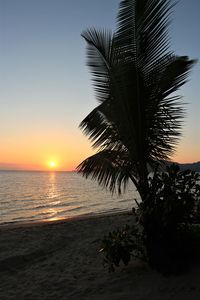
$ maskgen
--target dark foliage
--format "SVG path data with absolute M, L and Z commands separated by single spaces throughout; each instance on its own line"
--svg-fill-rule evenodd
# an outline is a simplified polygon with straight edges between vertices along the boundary
M 155 173 L 153 178 L 149 178 L 150 184 L 150 193 L 147 202 L 142 202 L 137 212 L 138 218 L 138 226 L 130 227 L 110 233 L 102 240 L 103 248 L 105 255 L 105 262 L 107 262 L 110 270 L 114 270 L 114 266 L 118 266 L 121 260 L 127 265 L 132 255 L 146 260 L 154 267 L 165 274 L 176 273 L 181 272 L 187 268 L 187 264 L 197 248 L 200 250 L 200 230 L 197 229 L 194 224 L 200 221 L 199 207 L 200 201 L 200 175 L 190 170 L 180 171 L 178 165 L 172 165 L 167 167 L 167 172 Z
M 145 258 L 145 249 L 142 242 L 143 236 L 141 229 L 137 226 L 130 226 L 126 225 L 123 229 L 119 229 L 109 233 L 109 234 L 102 239 L 101 244 L 101 250 L 99 251 L 104 253 L 104 264 L 108 265 L 109 271 L 114 271 L 116 266 L 117 268 L 121 261 L 127 266 L 132 256 L 140 258 L 144 260 Z
M 167 171 L 160 173 L 155 173 L 153 178 L 149 178 L 150 184 L 150 191 L 147 198 L 145 202 L 141 203 L 142 216 L 145 217 L 145 222 L 147 222 L 150 218 L 152 226 L 162 228 L 162 232 L 166 228 L 170 229 L 171 228 L 175 231 L 179 223 L 187 224 L 191 222 L 196 218 L 198 218 L 199 211 L 200 191 L 200 175 L 190 170 L 180 171 L 179 165 L 172 164 L 171 166 L 167 166 Z
M 200 178 L 199 174 L 189 170 L 180 171 L 178 165 L 172 165 L 167 167 L 167 172 L 161 173 L 155 173 L 153 179 L 150 179 L 150 192 L 147 201 L 141 204 L 141 219 L 140 221 L 144 228 L 145 240 L 145 244 L 149 261 L 155 267 L 164 272 L 169 272 L 169 273 L 181 271 L 181 267 L 185 266 L 184 260 L 186 259 L 186 251 L 184 235 L 184 231 L 187 232 L 189 224 L 192 224 L 195 220 L 200 222 L 198 211 L 200 200 L 200 187 L 199 182 Z

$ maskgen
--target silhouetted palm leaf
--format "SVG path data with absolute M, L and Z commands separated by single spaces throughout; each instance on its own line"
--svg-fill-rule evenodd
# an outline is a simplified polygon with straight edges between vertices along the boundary
M 114 35 L 110 31 L 90 29 L 82 33 L 87 43 L 88 66 L 91 70 L 94 87 L 100 104 L 81 122 L 80 126 L 93 142 L 93 146 L 98 148 L 99 152 L 87 159 L 78 166 L 78 171 L 87 177 L 90 175 L 100 183 L 114 191 L 117 184 L 120 193 L 122 184 L 126 186 L 128 178 L 134 182 L 143 200 L 148 190 L 148 166 L 152 166 L 164 160 L 168 160 L 174 150 L 179 138 L 184 112 L 183 106 L 180 97 L 174 94 L 185 82 L 189 72 L 194 62 L 186 57 L 179 57 L 168 51 L 169 46 L 168 31 L 169 17 L 172 6 L 170 0 L 121 0 L 118 17 L 118 27 Z

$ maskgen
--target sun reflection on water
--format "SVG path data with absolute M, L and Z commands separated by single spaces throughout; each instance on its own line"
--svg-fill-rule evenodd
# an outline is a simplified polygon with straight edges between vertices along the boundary
M 57 192 L 56 183 L 56 174 L 53 172 L 52 171 L 49 175 L 48 182 L 49 180 L 48 184 L 47 197 L 49 199 L 53 199 L 58 197 L 59 196 Z
M 47 214 L 47 220 L 50 221 L 54 221 L 59 220 L 59 216 L 58 218 L 57 215 L 59 212 L 59 208 L 55 207 L 56 204 L 56 206 L 60 204 L 60 200 L 58 199 L 59 195 L 57 186 L 57 182 L 56 173 L 54 172 L 50 172 L 48 178 L 47 189 L 46 193 L 46 197 L 49 201 L 48 205 L 49 205 L 53 206 L 51 208 L 47 208 L 43 211 L 46 216 Z

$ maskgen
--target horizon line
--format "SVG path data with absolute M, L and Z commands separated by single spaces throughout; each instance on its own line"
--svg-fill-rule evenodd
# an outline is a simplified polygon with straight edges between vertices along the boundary
M 0 171 L 4 171 L 4 172 L 8 171 L 15 172 L 13 171 L 22 172 L 78 172 L 74 169 L 75 170 L 48 170 L 32 169 L 0 169 Z

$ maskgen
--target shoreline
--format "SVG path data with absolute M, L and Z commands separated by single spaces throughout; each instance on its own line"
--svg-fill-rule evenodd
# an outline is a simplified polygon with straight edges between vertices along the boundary
M 131 210 L 121 210 L 123 211 L 112 212 L 108 211 L 108 212 L 97 213 L 89 214 L 85 214 L 74 216 L 70 216 L 62 219 L 54 220 L 47 220 L 49 219 L 43 220 L 37 220 L 33 221 L 15 222 L 17 223 L 12 222 L 4 224 L 0 224 L 0 231 L 3 229 L 9 229 L 22 228 L 40 226 L 54 224 L 54 225 L 66 223 L 73 221 L 78 221 L 90 219 L 102 218 L 111 216 L 130 215 L 134 216 Z

